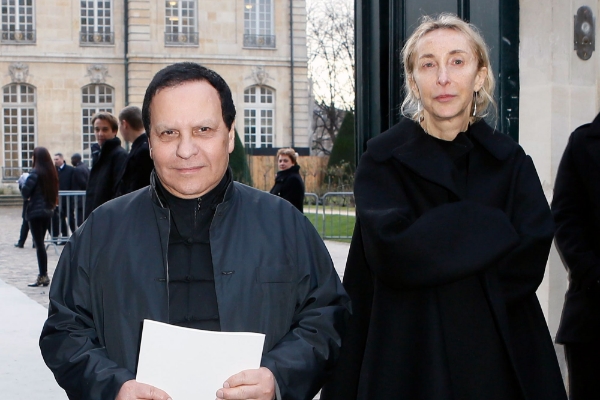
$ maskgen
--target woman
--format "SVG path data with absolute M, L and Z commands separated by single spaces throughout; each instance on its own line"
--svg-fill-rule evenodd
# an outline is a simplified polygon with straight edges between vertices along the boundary
M 493 101 L 494 81 L 485 42 L 473 27 L 454 16 L 445 14 L 434 19 L 426 17 L 403 47 L 406 98 L 402 110 L 407 119 L 370 141 L 358 167 L 355 182 L 357 219 L 343 284 L 352 298 L 353 315 L 333 379 L 324 389 L 322 400 L 339 399 L 470 399 L 474 400 L 567 399 L 553 346 L 535 291 L 542 280 L 553 233 L 552 217 L 532 161 L 511 138 L 494 130 L 482 118 Z
M 297 163 L 297 155 L 293 148 L 283 148 L 278 150 L 277 154 L 279 171 L 276 176 L 275 183 L 270 193 L 283 198 L 291 203 L 301 212 L 303 212 L 303 206 L 305 190 L 304 183 L 299 173 L 300 166 Z
M 26 216 L 36 250 L 38 262 L 39 273 L 36 281 L 28 286 L 33 287 L 44 286 L 48 286 L 50 282 L 47 272 L 47 255 L 44 243 L 44 237 L 46 232 L 49 228 L 54 209 L 58 204 L 58 175 L 52 159 L 47 149 L 43 147 L 35 147 L 33 154 L 33 168 L 24 185 L 21 192 L 24 199 L 28 201 L 28 205 L 26 211 Z

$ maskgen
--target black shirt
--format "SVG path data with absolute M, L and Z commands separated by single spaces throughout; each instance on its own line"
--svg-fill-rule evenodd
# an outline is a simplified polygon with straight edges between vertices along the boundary
M 157 183 L 159 196 L 166 202 L 170 210 L 170 230 L 168 250 L 169 291 L 169 323 L 180 326 L 206 330 L 220 331 L 220 324 L 214 278 L 209 235 L 209 230 L 216 208 L 223 200 L 226 189 L 231 180 L 229 170 L 220 182 L 214 189 L 201 197 L 194 199 L 182 199 L 171 194 L 163 187 L 158 179 Z

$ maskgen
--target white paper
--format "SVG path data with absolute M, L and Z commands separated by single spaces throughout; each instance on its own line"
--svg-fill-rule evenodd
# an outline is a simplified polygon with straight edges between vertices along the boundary
M 216 398 L 216 392 L 230 376 L 247 369 L 256 369 L 260 367 L 261 358 L 265 335 L 257 333 L 239 332 L 216 332 L 185 328 L 149 320 L 144 321 L 136 381 L 152 385 L 165 391 L 175 400 L 204 400 Z

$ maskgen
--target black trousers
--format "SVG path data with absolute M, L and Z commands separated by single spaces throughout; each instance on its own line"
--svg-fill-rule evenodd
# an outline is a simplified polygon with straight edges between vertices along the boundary
M 47 275 L 47 257 L 46 248 L 44 244 L 44 237 L 46 232 L 49 228 L 51 222 L 51 218 L 34 218 L 29 220 L 29 226 L 33 240 L 36 247 L 37 259 L 38 261 L 39 275 Z
M 20 234 L 18 242 L 21 246 L 24 246 L 24 244 L 27 238 L 29 231 L 29 225 L 27 220 L 23 218 L 21 227 L 20 232 Z
M 564 345 L 565 355 L 568 370 L 569 400 L 585 400 L 600 399 L 600 344 L 596 342 L 588 343 L 569 343 Z

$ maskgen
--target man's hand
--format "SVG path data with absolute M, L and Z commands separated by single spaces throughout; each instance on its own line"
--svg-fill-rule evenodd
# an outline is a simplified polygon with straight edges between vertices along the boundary
M 170 396 L 165 392 L 153 386 L 138 382 L 135 380 L 129 380 L 123 384 L 115 400 L 172 400 Z
M 221 399 L 236 400 L 273 400 L 275 397 L 275 377 L 268 368 L 262 367 L 258 369 L 246 370 L 232 376 L 224 383 L 222 388 L 217 391 L 217 400 Z

